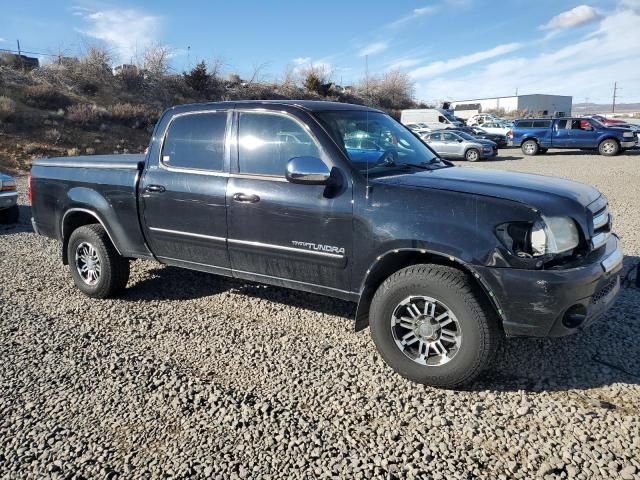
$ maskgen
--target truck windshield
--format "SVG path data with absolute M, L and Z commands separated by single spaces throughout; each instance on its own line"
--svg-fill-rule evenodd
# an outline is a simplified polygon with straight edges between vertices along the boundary
M 361 111 L 334 111 L 315 112 L 316 117 L 346 154 L 353 165 L 363 173 L 387 172 L 391 169 L 405 170 L 414 167 L 418 169 L 447 167 L 436 154 L 406 128 L 387 115 L 379 112 Z

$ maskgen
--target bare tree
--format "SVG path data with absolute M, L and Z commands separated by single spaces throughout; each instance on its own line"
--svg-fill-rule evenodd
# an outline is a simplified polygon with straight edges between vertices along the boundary
M 156 78 L 162 77 L 168 74 L 170 69 L 169 65 L 170 51 L 167 47 L 161 46 L 151 46 L 145 50 L 143 57 L 143 67 L 148 73 L 150 75 Z
M 246 82 L 249 84 L 258 83 L 262 83 L 264 79 L 263 70 L 268 67 L 269 63 L 265 62 L 260 64 L 253 66 L 253 71 L 251 75 Z
M 407 108 L 413 104 L 413 99 L 415 86 L 413 81 L 408 74 L 397 70 L 392 70 L 379 77 L 371 77 L 362 81 L 358 88 L 360 94 L 364 96 L 366 101 L 373 105 L 385 108 Z

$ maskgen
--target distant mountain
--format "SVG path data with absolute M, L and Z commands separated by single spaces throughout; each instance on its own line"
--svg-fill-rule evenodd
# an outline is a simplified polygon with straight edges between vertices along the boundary
M 612 104 L 580 103 L 573 103 L 573 112 L 577 114 L 598 113 L 611 113 L 612 109 Z M 619 103 L 621 104 L 616 104 L 615 113 L 636 112 L 640 112 L 640 103 Z

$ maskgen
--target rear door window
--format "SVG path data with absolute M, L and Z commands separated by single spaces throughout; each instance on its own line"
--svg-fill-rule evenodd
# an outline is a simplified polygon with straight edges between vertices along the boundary
M 560 130 L 567 129 L 567 124 L 568 124 L 567 120 L 559 120 L 557 123 L 557 129 Z M 570 129 L 570 125 L 569 123 L 569 127 Z
M 533 127 L 536 128 L 549 128 L 551 124 L 551 121 L 549 120 L 541 120 L 539 121 L 534 121 L 533 123 Z
M 309 156 L 320 157 L 320 150 L 309 134 L 295 121 L 283 115 L 264 113 L 241 112 L 239 116 L 239 129 L 238 133 L 239 151 L 238 164 L 240 173 L 257 175 L 284 176 L 287 164 L 289 160 L 296 157 Z
M 521 121 L 517 123 L 517 127 L 520 128 L 530 128 L 533 126 L 533 122 L 531 121 Z
M 213 171 L 223 171 L 224 157 L 225 134 L 227 122 L 227 112 L 209 112 L 177 116 L 171 122 L 164 141 L 161 159 L 162 164 L 167 167 Z

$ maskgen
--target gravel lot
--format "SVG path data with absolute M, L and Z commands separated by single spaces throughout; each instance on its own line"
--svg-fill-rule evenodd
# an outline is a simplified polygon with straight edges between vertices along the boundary
M 0 229 L 0 477 L 5 478 L 245 478 L 583 478 L 640 478 L 640 291 L 625 288 L 609 317 L 576 336 L 552 340 L 510 339 L 501 350 L 494 369 L 465 391 L 445 391 L 415 385 L 393 374 L 377 355 L 367 332 L 352 332 L 353 305 L 337 300 L 160 266 L 149 262 L 134 262 L 127 295 L 117 300 L 98 301 L 85 298 L 73 287 L 68 271 L 60 264 L 58 244 L 31 233 L 27 205 L 22 207 L 22 225 Z M 500 168 L 562 176 L 594 184 L 608 196 L 615 219 L 615 230 L 622 236 L 627 266 L 640 260 L 640 151 L 614 158 L 559 152 L 524 160 L 518 150 L 502 150 L 503 161 L 474 165 L 470 168 Z

